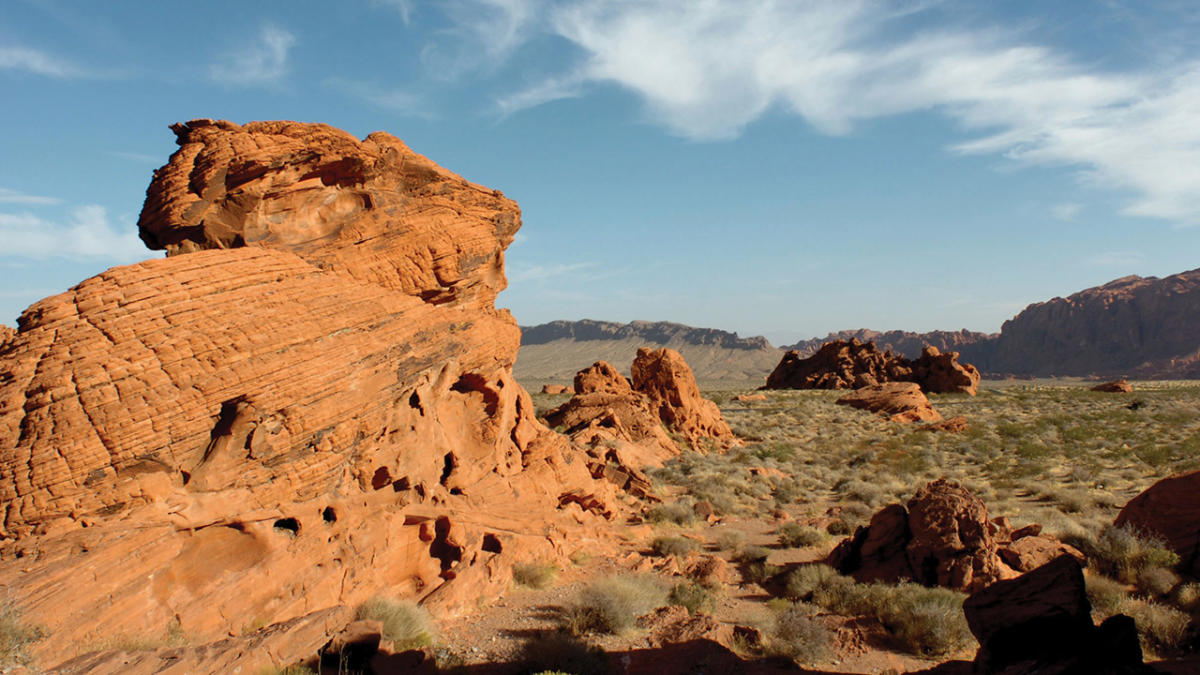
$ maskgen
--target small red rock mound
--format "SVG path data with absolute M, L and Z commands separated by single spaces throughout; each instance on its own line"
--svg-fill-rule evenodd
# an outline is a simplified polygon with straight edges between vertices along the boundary
M 1121 511 L 1114 523 L 1118 526 L 1128 526 L 1140 531 L 1161 537 L 1181 558 L 1180 569 L 1188 570 L 1195 576 L 1200 576 L 1200 471 L 1193 471 L 1162 479 L 1129 501 Z
M 889 382 L 915 382 L 929 393 L 945 393 L 958 392 L 976 395 L 981 373 L 971 365 L 957 363 L 958 352 L 940 352 L 936 347 L 926 347 L 919 359 L 910 360 L 889 351 L 881 352 L 873 342 L 862 343 L 856 339 L 828 342 L 809 358 L 802 358 L 796 350 L 789 350 L 768 378 L 764 389 L 853 389 Z
M 966 600 L 963 607 L 969 627 L 981 645 L 975 660 L 975 672 L 1014 675 L 1029 673 L 1060 673 L 1133 674 L 1159 672 L 1142 665 L 1142 654 L 1134 621 L 1124 614 L 1111 617 L 1098 627 L 1093 624 L 1080 562 L 1068 555 L 1054 559 L 1014 579 L 999 581 L 977 592 Z
M 1040 526 L 1032 526 L 1013 531 L 1004 517 L 989 521 L 986 505 L 971 493 L 954 482 L 941 479 L 923 486 L 905 505 L 893 504 L 876 513 L 867 527 L 859 527 L 854 535 L 842 541 L 829 555 L 829 564 L 863 582 L 878 580 L 893 582 L 908 579 L 929 586 L 935 585 L 970 592 L 1038 566 L 1061 554 L 1067 554 L 1083 560 L 1082 553 L 1040 532 Z
M 1110 393 L 1133 393 L 1133 388 L 1126 378 L 1113 381 L 1100 384 L 1092 387 L 1091 391 Z
M 556 428 L 564 426 L 564 432 L 586 446 L 611 445 L 617 441 L 642 446 L 644 453 L 636 464 L 659 462 L 677 454 L 680 449 L 667 431 L 677 434 L 694 447 L 710 441 L 724 447 L 737 442 L 716 405 L 702 397 L 691 371 L 679 353 L 670 349 L 652 350 L 641 348 L 632 366 L 633 380 L 625 378 L 612 365 L 602 361 L 577 373 L 575 380 L 575 397 L 546 415 L 547 422 Z
M 569 392 L 570 388 L 564 385 L 555 385 L 547 384 L 542 387 L 541 391 L 543 394 L 558 395 L 564 394 Z
M 731 400 L 744 403 L 766 401 L 767 399 L 766 394 L 740 394 L 734 396 Z
M 890 382 L 885 384 L 868 385 L 854 391 L 838 399 L 835 403 L 884 415 L 891 421 L 905 423 L 920 421 L 936 422 L 943 418 L 932 406 L 917 384 L 908 382 Z
M 966 431 L 969 427 L 965 417 L 959 416 L 918 426 L 918 430 L 935 432 L 940 431 L 951 433 L 961 433 Z

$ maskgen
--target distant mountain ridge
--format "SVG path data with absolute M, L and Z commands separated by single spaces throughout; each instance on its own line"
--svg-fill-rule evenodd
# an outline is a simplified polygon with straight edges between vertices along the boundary
M 699 380 L 765 380 L 787 349 L 795 349 L 805 358 L 829 341 L 859 339 L 913 360 L 926 345 L 960 353 L 960 361 L 974 365 L 987 376 L 1127 376 L 1143 379 L 1200 379 L 1200 268 L 1161 278 L 1130 275 L 1067 296 L 1031 304 L 1003 325 L 998 335 L 964 330 L 921 333 L 903 331 L 845 330 L 775 349 L 763 336 L 743 338 L 732 332 L 665 322 L 636 321 L 626 324 L 593 320 L 552 322 L 523 329 L 522 345 L 515 369 L 518 378 L 570 380 L 575 371 L 603 358 L 622 370 L 627 369 L 638 346 L 670 347 L 679 350 L 692 366 Z
M 699 328 L 671 322 L 653 322 L 636 320 L 626 324 L 585 319 L 578 321 L 559 320 L 531 327 L 522 327 L 522 345 L 536 345 L 566 339 L 579 341 L 639 339 L 658 345 L 678 344 L 715 346 L 727 349 L 760 350 L 773 348 L 766 338 L 761 336 L 742 338 L 736 333 L 717 329 Z

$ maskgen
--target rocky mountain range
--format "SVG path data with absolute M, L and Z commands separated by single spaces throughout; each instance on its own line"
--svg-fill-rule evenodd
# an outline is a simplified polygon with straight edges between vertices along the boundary
M 743 338 L 727 331 L 694 328 L 674 323 L 637 321 L 627 324 L 596 321 L 557 321 L 523 329 L 522 346 L 515 371 L 519 378 L 568 378 L 575 370 L 597 359 L 626 363 L 639 346 L 669 346 L 683 353 L 701 380 L 765 378 L 786 351 L 795 349 L 801 358 L 811 356 L 825 343 L 855 339 L 911 359 L 919 357 L 925 345 L 961 353 L 961 360 L 992 376 L 1126 376 L 1144 379 L 1200 379 L 1200 272 L 1199 268 L 1163 278 L 1128 276 L 1070 295 L 1031 305 L 1004 324 L 998 335 L 965 330 L 920 333 L 904 331 L 846 330 L 776 348 L 763 337 Z

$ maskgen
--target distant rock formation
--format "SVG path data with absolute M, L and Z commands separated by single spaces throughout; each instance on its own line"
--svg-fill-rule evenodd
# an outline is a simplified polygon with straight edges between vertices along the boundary
M 1031 305 L 1003 325 L 1000 336 L 979 351 L 963 350 L 979 367 L 989 372 L 1037 375 L 1131 375 L 1142 379 L 1187 377 L 1199 371 L 1194 358 L 1200 348 L 1200 268 L 1163 278 L 1129 276 L 1061 298 Z
M 771 370 L 779 358 L 779 352 L 763 337 L 742 338 L 735 333 L 715 329 L 697 328 L 675 323 L 636 321 L 626 324 L 588 320 L 575 321 L 557 321 L 530 327 L 523 327 L 521 348 L 514 371 L 520 380 L 568 380 L 577 371 L 596 361 L 602 360 L 618 364 L 627 364 L 635 358 L 636 350 L 642 347 L 670 348 L 682 354 L 699 380 L 746 381 L 758 380 Z
M 892 504 L 877 512 L 866 527 L 859 527 L 854 535 L 842 541 L 829 555 L 829 564 L 863 582 L 879 580 L 894 582 L 906 579 L 930 586 L 934 585 L 971 592 L 1037 567 L 1060 555 L 1068 555 L 1082 561 L 1082 553 L 1042 533 L 1040 526 L 1030 526 L 1013 531 L 1006 518 L 990 519 L 984 503 L 957 483 L 941 479 L 926 484 L 904 505 Z
M 889 351 L 909 359 L 917 359 L 926 347 L 931 346 L 943 351 L 963 351 L 967 346 L 993 339 L 999 335 L 966 330 L 954 331 L 934 331 L 922 333 L 894 330 L 881 332 L 867 329 L 837 331 L 822 338 L 803 340 L 794 344 L 780 347 L 780 349 L 797 351 L 800 357 L 806 358 L 814 354 L 826 343 L 856 340 L 864 343 L 873 341 L 882 351 Z
M 119 635 L 158 635 L 171 624 L 202 642 L 242 631 L 248 623 L 294 621 L 318 609 L 355 604 L 382 590 L 449 610 L 509 586 L 514 560 L 565 558 L 571 546 L 596 545 L 619 507 L 613 482 L 595 479 L 585 453 L 537 422 L 531 398 L 511 376 L 520 334 L 511 315 L 492 306 L 504 284 L 503 253 L 521 223 L 517 205 L 497 191 L 469 183 L 381 132 L 361 140 L 326 125 L 271 121 L 244 125 L 198 120 L 174 126 L 180 148 L 154 176 L 139 223 L 142 239 L 170 257 L 112 269 L 31 306 L 0 339 L 0 576 L 26 618 L 50 634 L 36 648 L 40 657 L 69 657 L 68 647 Z
M 1107 393 L 1133 393 L 1133 386 L 1125 379 L 1121 379 L 1100 384 L 1092 387 L 1092 391 Z
M 976 395 L 980 376 L 973 365 L 957 363 L 958 352 L 941 353 L 936 347 L 926 347 L 919 359 L 911 360 L 888 351 L 881 351 L 871 342 L 863 343 L 853 338 L 849 341 L 828 343 L 810 357 L 804 359 L 794 350 L 787 352 L 767 379 L 764 389 L 846 389 L 866 387 L 889 382 L 915 382 L 928 393 L 945 393 L 956 392 Z

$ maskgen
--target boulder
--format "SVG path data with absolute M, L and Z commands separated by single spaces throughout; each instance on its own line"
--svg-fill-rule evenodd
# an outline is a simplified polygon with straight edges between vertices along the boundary
M 902 382 L 913 382 L 929 393 L 965 393 L 975 396 L 981 375 L 973 365 L 957 363 L 959 352 L 943 352 L 932 346 L 926 346 L 919 358 L 911 360 L 888 351 L 880 351 L 873 342 L 862 342 L 852 339 L 828 342 L 808 358 L 802 358 L 797 350 L 788 350 L 769 377 L 763 389 L 858 389 L 885 383 Z
M 1162 538 L 1181 558 L 1179 569 L 1188 571 L 1194 576 L 1200 576 L 1200 470 L 1169 476 L 1160 480 L 1132 499 L 1123 507 L 1115 521 L 1115 525 L 1129 527 Z
M 569 393 L 571 389 L 564 385 L 557 385 L 547 384 L 542 387 L 541 391 L 543 394 L 558 395 Z
M 1092 386 L 1091 391 L 1110 393 L 1133 393 L 1133 388 L 1127 379 L 1120 379 Z
M 766 401 L 767 399 L 766 394 L 740 394 L 732 397 L 733 401 L 744 403 Z
M 1016 578 L 997 582 L 975 593 L 964 602 L 963 608 L 969 627 L 981 645 L 975 660 L 976 672 L 1009 674 L 1032 673 L 1095 673 L 1100 674 L 1151 673 L 1155 671 L 1142 665 L 1141 650 L 1134 621 L 1123 614 L 1111 617 L 1098 627 L 1093 624 L 1082 570 L 1077 559 L 1064 555 Z
M 677 351 L 667 348 L 656 349 L 640 348 L 631 368 L 633 388 L 648 397 L 659 419 L 667 428 L 681 436 L 694 447 L 699 447 L 703 440 L 728 445 L 736 440 L 715 403 L 702 397 L 691 369 Z
M 1006 518 L 989 519 L 987 508 L 978 498 L 954 482 L 941 479 L 924 485 L 905 505 L 893 504 L 885 507 L 874 515 L 867 526 L 858 528 L 852 536 L 839 543 L 828 558 L 829 564 L 863 582 L 878 580 L 892 582 L 908 579 L 929 586 L 935 585 L 970 592 L 1034 568 L 1053 558 L 1065 555 L 1083 563 L 1084 557 L 1078 550 L 1040 533 L 1040 526 L 1029 526 L 1013 532 Z
M 43 668 L 69 656 L 68 647 L 119 636 L 151 636 L 174 624 L 200 643 L 239 633 L 246 624 L 288 622 L 323 607 L 352 606 L 383 590 L 447 613 L 509 586 L 513 560 L 565 558 L 575 546 L 599 547 L 619 507 L 614 483 L 593 475 L 586 453 L 538 422 L 531 398 L 511 376 L 520 333 L 509 312 L 493 308 L 494 295 L 504 288 L 503 252 L 521 223 L 518 207 L 498 191 L 469 183 L 380 132 L 361 140 L 325 125 L 273 122 L 246 124 L 200 120 L 174 126 L 180 148 L 154 176 L 139 223 L 142 239 L 170 256 L 106 271 L 28 308 L 0 351 L 0 575 L 25 618 L 50 635 L 34 648 Z
M 940 431 L 950 433 L 961 433 L 966 431 L 969 427 L 965 417 L 959 416 L 942 420 L 942 421 L 919 425 L 916 430 L 935 432 Z
M 938 421 L 943 418 L 932 406 L 917 384 L 908 382 L 888 382 L 888 383 L 862 387 L 838 399 L 835 403 L 880 414 L 895 422 L 906 423 L 920 421 Z

